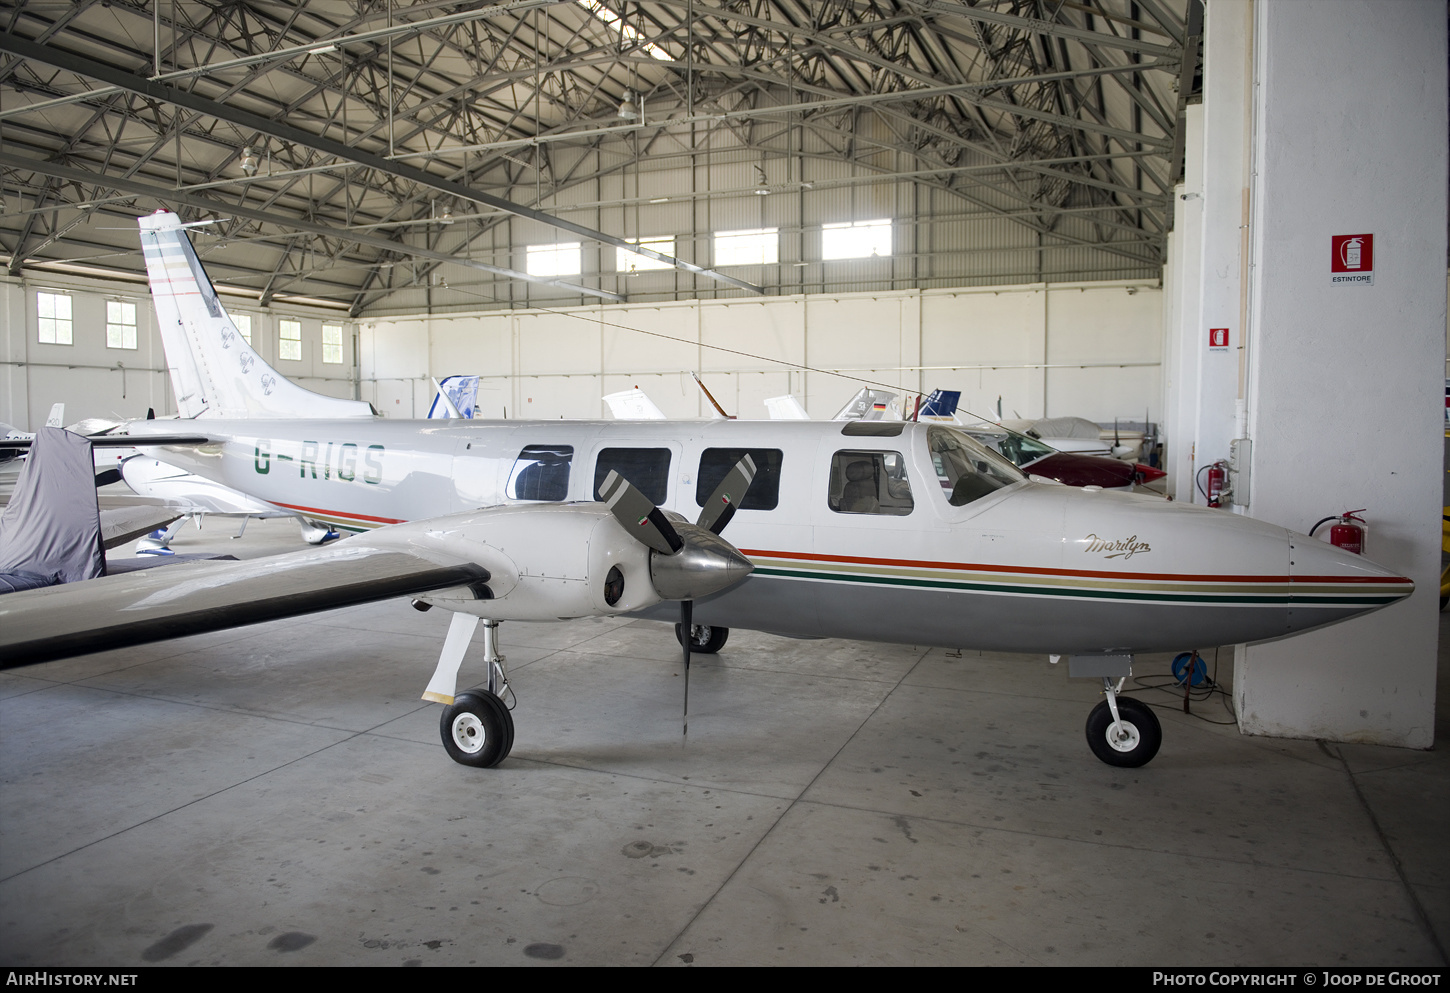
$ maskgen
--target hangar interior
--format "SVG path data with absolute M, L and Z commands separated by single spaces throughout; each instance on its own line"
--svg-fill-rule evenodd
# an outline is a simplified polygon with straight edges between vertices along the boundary
M 178 212 L 227 307 L 264 360 L 308 390 L 370 401 L 384 418 L 424 417 L 441 376 L 478 374 L 481 418 L 605 418 L 602 395 L 638 385 L 672 419 L 710 416 L 696 373 L 732 416 L 764 418 L 764 399 L 790 393 L 823 420 L 866 384 L 905 393 L 960 389 L 966 410 L 1157 424 L 1171 493 L 1200 504 L 1199 474 L 1243 437 L 1254 443 L 1233 512 L 1303 531 L 1322 515 L 1368 506 L 1372 557 L 1417 582 L 1410 600 L 1324 631 L 1213 655 L 1223 693 L 1196 700 L 1144 687 L 1167 729 L 1161 757 L 1139 771 L 1099 765 L 1076 728 L 1098 691 L 1030 657 L 736 632 L 720 655 L 697 657 L 689 738 L 679 735 L 679 650 L 665 625 L 612 618 L 504 626 L 519 715 L 519 745 L 499 770 L 456 767 L 437 748 L 435 707 L 417 700 L 447 623 L 393 602 L 0 672 L 0 958 L 15 964 L 1447 964 L 1450 906 L 1444 670 L 1435 600 L 1443 461 L 1436 414 L 1446 346 L 1446 20 L 1444 3 L 1257 0 L 719 0 L 259 3 L 86 1 L 0 5 L 0 420 L 31 432 L 63 401 L 66 423 L 178 409 L 138 247 L 136 218 L 160 208 Z M 294 523 L 212 521 L 180 533 L 174 547 L 256 557 L 299 546 Z M 1375 233 L 1374 283 L 1330 285 L 1330 236 Z M 1164 684 L 1168 659 L 1138 659 L 1139 682 Z

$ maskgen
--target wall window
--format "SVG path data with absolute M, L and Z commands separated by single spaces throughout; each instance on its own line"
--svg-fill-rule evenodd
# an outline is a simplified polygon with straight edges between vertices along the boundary
M 135 302 L 108 300 L 106 304 L 107 317 L 106 330 L 107 348 L 137 349 L 137 319 Z
M 39 291 L 37 295 L 38 329 L 40 343 L 69 345 L 73 343 L 72 322 L 72 299 L 68 294 Z
M 877 257 L 886 257 L 892 255 L 892 224 L 888 218 L 850 223 L 830 224 L 823 225 L 822 240 L 822 257 L 827 260 Z
M 759 229 L 715 232 L 714 237 L 714 262 L 715 266 L 773 264 L 778 263 L 778 228 Z
M 531 275 L 549 277 L 575 275 L 581 274 L 581 247 L 579 242 L 527 246 L 526 271 Z
M 675 268 L 669 264 L 616 246 L 616 270 L 625 274 L 632 271 L 663 270 Z M 674 257 L 676 255 L 675 240 L 674 236 L 636 239 L 631 239 L 631 243 Z
M 250 346 L 252 343 L 252 317 L 248 314 L 234 314 L 229 316 L 231 316 L 234 324 L 240 334 Z
M 285 318 L 279 321 L 279 358 L 283 360 L 298 361 L 302 360 L 301 325 L 300 320 Z
M 339 364 L 343 363 L 343 328 L 339 325 L 324 324 L 322 328 L 323 350 L 322 359 L 324 363 Z

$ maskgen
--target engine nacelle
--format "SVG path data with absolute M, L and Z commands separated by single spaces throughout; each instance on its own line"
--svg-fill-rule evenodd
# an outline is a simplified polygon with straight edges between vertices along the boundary
M 497 507 L 430 520 L 426 525 L 399 525 L 369 537 L 373 540 L 404 541 L 412 553 L 451 562 L 463 557 L 482 565 L 490 574 L 486 582 L 440 591 L 419 599 L 424 602 L 497 620 L 551 620 L 625 613 L 653 605 L 662 599 L 650 578 L 650 550 L 627 533 L 602 504 L 590 503 Z

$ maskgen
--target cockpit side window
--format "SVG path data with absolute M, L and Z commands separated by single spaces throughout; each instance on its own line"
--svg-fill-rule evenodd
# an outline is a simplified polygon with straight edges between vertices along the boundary
M 601 499 L 600 488 L 611 470 L 617 472 L 646 496 L 653 504 L 660 505 L 666 501 L 668 487 L 671 452 L 669 448 L 608 448 L 600 451 L 597 459 L 594 483 L 594 499 Z
M 963 506 L 1024 478 L 1023 474 L 1000 455 L 955 430 L 934 426 L 928 432 L 928 445 L 940 488 L 952 507 Z
M 566 445 L 533 445 L 522 449 L 510 473 L 506 488 L 506 495 L 509 499 L 559 502 L 567 499 L 573 447 Z
M 830 478 L 829 508 L 837 513 L 903 516 L 910 514 L 915 507 L 904 460 L 900 452 L 840 451 L 833 455 Z

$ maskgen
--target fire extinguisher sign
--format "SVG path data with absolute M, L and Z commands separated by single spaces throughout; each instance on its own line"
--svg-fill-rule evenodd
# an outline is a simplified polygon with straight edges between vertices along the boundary
M 1211 328 L 1209 331 L 1209 351 L 1228 351 L 1229 347 L 1229 328 Z
M 1353 235 L 1336 235 L 1331 237 L 1331 283 L 1339 285 L 1372 285 L 1374 280 L 1373 234 L 1357 234 Z

